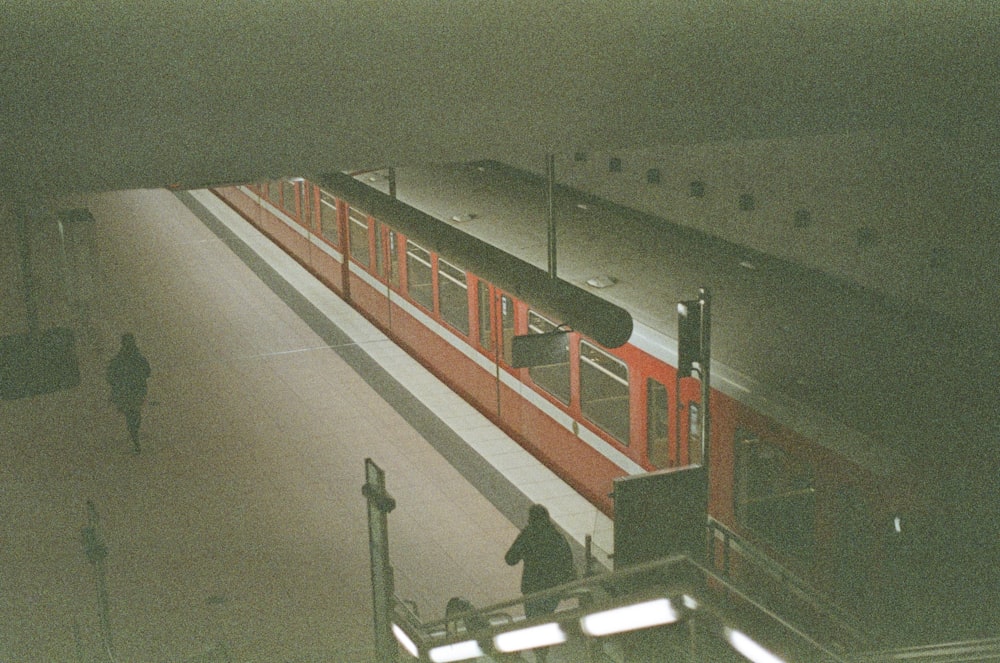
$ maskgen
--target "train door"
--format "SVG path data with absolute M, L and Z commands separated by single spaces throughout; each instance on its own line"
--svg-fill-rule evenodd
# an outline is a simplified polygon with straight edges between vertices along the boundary
M 310 235 L 314 234 L 316 229 L 314 226 L 315 206 L 314 202 L 315 192 L 315 187 L 310 183 L 301 179 L 297 180 L 301 198 L 300 213 L 300 220 L 302 225 L 306 228 Z
M 515 332 L 513 301 L 505 294 L 486 281 L 477 280 L 476 293 L 476 301 L 477 305 L 476 318 L 477 327 L 475 337 L 479 349 L 493 359 L 495 370 L 496 412 L 499 416 L 501 406 L 501 372 L 503 363 L 509 365 L 512 340 Z

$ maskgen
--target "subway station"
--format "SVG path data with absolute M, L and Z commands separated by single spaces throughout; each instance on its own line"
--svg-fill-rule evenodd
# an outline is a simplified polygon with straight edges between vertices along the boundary
M 990 7 L 827 5 L 741 9 L 526 7 L 461 11 L 405 2 L 395 9 L 223 3 L 216 8 L 61 8 L 35 13 L 29 4 L 4 12 L 13 37 L 2 51 L 5 108 L 1 195 L 3 537 L 0 546 L 0 661 L 622 661 L 997 661 L 1000 525 L 995 489 L 998 265 L 995 69 Z M 573 578 L 533 593 L 521 583 L 529 564 L 510 555 L 540 504 L 573 554 Z M 151 368 L 133 420 L 115 393 L 113 358 L 132 342 Z M 551 597 L 554 611 L 532 612 Z

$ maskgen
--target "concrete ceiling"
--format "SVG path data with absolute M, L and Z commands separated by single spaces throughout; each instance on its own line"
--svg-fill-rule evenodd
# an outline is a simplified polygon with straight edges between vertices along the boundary
M 520 162 L 554 152 L 884 128 L 951 133 L 969 141 L 995 140 L 998 115 L 1000 7 L 996 2 L 823 0 L 796 2 L 583 1 L 365 0 L 213 0 L 14 0 L 0 6 L 0 186 L 15 191 L 122 188 L 180 183 L 185 186 L 429 160 L 492 158 Z

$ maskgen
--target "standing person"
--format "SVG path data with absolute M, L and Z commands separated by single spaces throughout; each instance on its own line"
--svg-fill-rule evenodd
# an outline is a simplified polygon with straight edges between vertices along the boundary
M 513 566 L 520 561 L 524 562 L 521 581 L 521 592 L 526 595 L 541 591 L 576 579 L 576 573 L 572 553 L 568 543 L 552 522 L 547 509 L 542 504 L 533 504 L 529 510 L 528 524 L 519 534 L 505 555 L 506 564 Z M 554 612 L 561 599 L 557 596 L 548 598 L 525 600 L 525 612 L 527 618 Z
M 118 352 L 109 363 L 107 370 L 107 380 L 111 388 L 111 400 L 125 417 L 126 425 L 136 453 L 140 453 L 139 432 L 141 417 L 141 409 L 147 393 L 147 380 L 151 373 L 149 363 L 139 350 L 132 332 L 121 335 L 121 346 Z

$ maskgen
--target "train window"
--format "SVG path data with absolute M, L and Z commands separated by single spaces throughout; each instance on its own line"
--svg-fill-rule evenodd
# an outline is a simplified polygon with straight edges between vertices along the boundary
M 349 208 L 349 231 L 350 253 L 352 259 L 367 269 L 370 265 L 369 243 L 368 228 L 368 216 L 353 207 Z
M 469 333 L 469 314 L 467 278 L 464 271 L 439 258 L 438 263 L 438 293 L 440 313 L 443 319 L 456 329 L 465 334 Z
M 383 224 L 376 219 L 375 222 L 374 245 L 375 265 L 375 274 L 381 279 L 385 280 L 385 262 L 383 252 Z
M 314 202 L 315 194 L 313 185 L 303 179 L 301 182 L 302 197 L 301 214 L 301 224 L 311 231 L 314 230 L 313 220 Z
M 798 461 L 775 445 L 769 443 L 746 431 L 738 430 L 736 434 L 736 483 L 734 490 L 736 517 L 742 525 L 764 539 L 781 545 L 782 549 L 799 556 L 810 556 L 814 545 L 815 503 L 812 466 Z
M 630 419 L 629 390 L 629 377 L 628 368 L 625 363 L 587 342 L 580 342 L 580 397 L 581 409 L 584 417 L 625 445 L 629 445 Z
M 398 238 L 395 230 L 389 229 L 387 234 L 388 238 L 389 281 L 393 287 L 398 287 L 400 283 L 400 275 L 398 255 Z
M 297 196 L 297 187 L 295 181 L 285 180 L 281 180 L 282 198 L 282 208 L 290 215 L 294 217 L 297 216 L 297 208 L 296 204 Z
M 477 281 L 477 309 L 479 332 L 478 334 L 480 347 L 488 352 L 493 349 L 491 305 L 491 300 L 489 284 L 483 281 Z
M 407 292 L 412 299 L 429 310 L 433 310 L 433 295 L 431 258 L 429 252 L 411 241 L 407 240 L 406 249 L 407 281 Z
M 502 294 L 500 300 L 501 334 L 502 350 L 503 348 L 502 357 L 507 364 L 511 363 L 512 341 L 515 334 L 515 323 L 513 302 L 507 295 Z
M 324 238 L 336 246 L 340 246 L 339 230 L 337 218 L 336 199 L 330 194 L 321 190 L 320 195 L 320 230 Z
M 548 365 L 532 366 L 529 370 L 529 375 L 535 384 L 564 403 L 569 403 L 570 397 L 570 379 L 568 339 L 567 344 L 557 361 Z M 544 333 L 556 330 L 558 326 L 532 311 L 528 312 L 528 333 Z
M 658 381 L 650 378 L 647 381 L 646 395 L 647 399 L 647 429 L 647 455 L 651 464 L 658 468 L 666 468 L 669 464 L 669 431 L 668 427 L 669 407 L 668 393 L 666 387 Z
M 701 408 L 700 403 L 691 401 L 688 405 L 688 456 L 690 465 L 703 465 L 703 460 L 702 425 Z
M 280 209 L 282 207 L 281 202 L 281 181 L 269 181 L 265 183 L 265 197 L 273 204 Z

